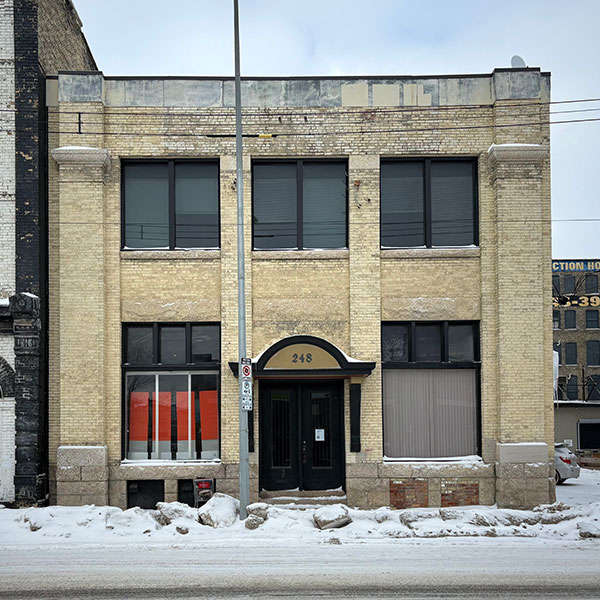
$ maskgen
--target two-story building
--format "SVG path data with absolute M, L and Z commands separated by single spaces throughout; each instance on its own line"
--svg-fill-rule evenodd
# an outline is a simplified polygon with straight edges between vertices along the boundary
M 49 431 L 53 501 L 63 504 L 96 503 L 123 506 L 186 498 L 192 478 L 215 477 L 217 490 L 237 495 L 239 462 L 238 434 L 236 185 L 244 185 L 248 352 L 253 356 L 255 404 L 250 419 L 251 498 L 331 496 L 356 506 L 448 506 L 477 503 L 524 507 L 554 500 L 553 466 L 552 335 L 550 280 L 549 74 L 531 69 L 498 69 L 482 76 L 250 78 L 243 79 L 244 179 L 236 181 L 232 78 L 122 78 L 95 72 L 62 73 L 49 81 L 49 129 L 50 381 Z

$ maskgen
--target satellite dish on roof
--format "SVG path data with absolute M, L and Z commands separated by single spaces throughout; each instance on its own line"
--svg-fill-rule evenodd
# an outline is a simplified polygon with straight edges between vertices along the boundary
M 525 68 L 526 64 L 522 57 L 518 55 L 514 55 L 511 59 L 511 67 L 514 68 Z

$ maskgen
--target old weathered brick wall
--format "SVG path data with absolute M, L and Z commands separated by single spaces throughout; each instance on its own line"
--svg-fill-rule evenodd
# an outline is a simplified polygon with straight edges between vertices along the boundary
M 55 75 L 60 70 L 96 70 L 97 66 L 82 31 L 82 23 L 71 0 L 38 0 L 38 19 L 39 53 L 40 63 L 46 75 Z
M 15 126 L 14 103 L 14 87 L 15 83 L 14 56 L 13 0 L 0 0 L 0 7 L 0 190 L 0 298 L 6 298 L 15 292 L 15 225 L 14 221 L 15 199 L 15 141 L 14 134 Z
M 348 106 L 245 108 L 245 133 L 277 133 L 280 137 L 244 139 L 244 175 L 248 353 L 255 356 L 280 339 L 298 333 L 324 337 L 355 358 L 378 363 L 362 386 L 361 453 L 346 453 L 348 503 L 379 506 L 390 502 L 390 479 L 426 477 L 429 504 L 440 504 L 443 493 L 473 498 L 473 469 L 426 472 L 382 463 L 380 338 L 381 320 L 477 320 L 481 322 L 481 410 L 484 469 L 479 472 L 479 499 L 490 504 L 495 501 L 494 472 L 498 444 L 517 442 L 552 444 L 550 297 L 550 252 L 548 126 L 496 129 L 491 126 L 547 116 L 547 88 L 508 107 L 498 101 L 462 109 L 428 110 L 426 88 L 404 84 L 405 103 L 414 93 L 416 101 L 401 111 L 351 105 L 362 100 L 363 87 L 350 83 L 341 90 Z M 111 165 L 101 174 L 50 162 L 51 363 L 57 367 L 51 375 L 51 461 L 60 445 L 99 443 L 107 445 L 111 500 L 122 503 L 128 471 L 121 464 L 121 322 L 126 321 L 220 321 L 222 329 L 221 370 L 221 466 L 173 466 L 178 473 L 220 473 L 219 490 L 237 490 L 238 432 L 237 382 L 226 363 L 237 360 L 236 207 L 234 139 L 203 136 L 234 132 L 233 108 L 218 103 L 200 108 L 187 105 L 186 82 L 110 82 L 104 106 L 95 91 L 105 84 L 100 76 L 63 75 L 58 83 L 73 100 L 51 108 L 63 133 L 51 137 L 51 147 L 90 146 L 108 151 Z M 220 162 L 221 250 L 182 252 L 120 252 L 120 196 L 121 158 L 218 158 Z M 381 156 L 477 156 L 480 248 L 379 250 L 379 167 Z M 251 157 L 338 157 L 348 159 L 349 203 L 349 249 L 333 251 L 271 252 L 251 250 Z M 537 473 L 536 499 L 548 501 L 552 490 L 547 465 Z M 515 506 L 533 502 L 533 496 L 518 495 L 526 485 L 523 465 L 528 459 L 516 457 L 522 477 L 511 492 Z M 136 477 L 176 478 L 168 467 L 136 467 Z M 495 150 L 490 146 L 519 143 L 535 144 L 533 153 Z M 345 392 L 346 442 L 349 451 L 348 385 Z M 80 393 L 82 371 L 95 383 Z M 386 91 L 373 86 L 373 99 Z M 178 106 L 173 89 L 184 104 Z M 80 117 L 83 133 L 76 133 Z

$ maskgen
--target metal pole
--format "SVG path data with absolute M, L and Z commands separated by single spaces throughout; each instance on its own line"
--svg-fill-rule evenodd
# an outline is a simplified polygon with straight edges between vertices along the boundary
M 234 37 L 235 59 L 235 106 L 236 128 L 236 163 L 237 177 L 236 181 L 237 197 L 237 253 L 238 275 L 238 329 L 239 365 L 246 354 L 246 318 L 245 295 L 245 274 L 243 200 L 243 154 L 242 131 L 241 96 L 239 26 L 238 0 L 234 0 Z M 239 392 L 238 396 L 239 408 L 239 452 L 240 466 L 239 471 L 240 519 L 244 519 L 248 516 L 246 508 L 249 503 L 249 468 L 248 445 L 248 412 L 242 409 L 242 376 L 240 371 L 238 375 Z

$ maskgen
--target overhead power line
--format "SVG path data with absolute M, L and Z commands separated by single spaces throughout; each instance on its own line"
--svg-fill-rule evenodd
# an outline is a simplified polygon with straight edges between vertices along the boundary
M 510 123 L 471 125 L 417 127 L 384 129 L 367 129 L 359 128 L 352 130 L 343 130 L 312 132 L 282 132 L 278 133 L 264 132 L 246 133 L 243 137 L 252 138 L 270 139 L 281 137 L 314 137 L 352 135 L 393 134 L 437 131 L 441 132 L 450 131 L 488 129 L 500 129 L 577 123 L 598 122 L 600 118 L 588 118 L 586 119 L 578 119 L 547 121 L 534 121 L 522 123 Z M 100 136 L 140 136 L 170 138 L 190 137 L 225 138 L 235 138 L 235 133 L 210 133 L 206 132 L 188 133 L 132 132 L 91 132 L 83 131 L 47 131 L 51 135 L 77 135 Z M 8 132 L 13 130 L 0 129 L 0 131 Z

